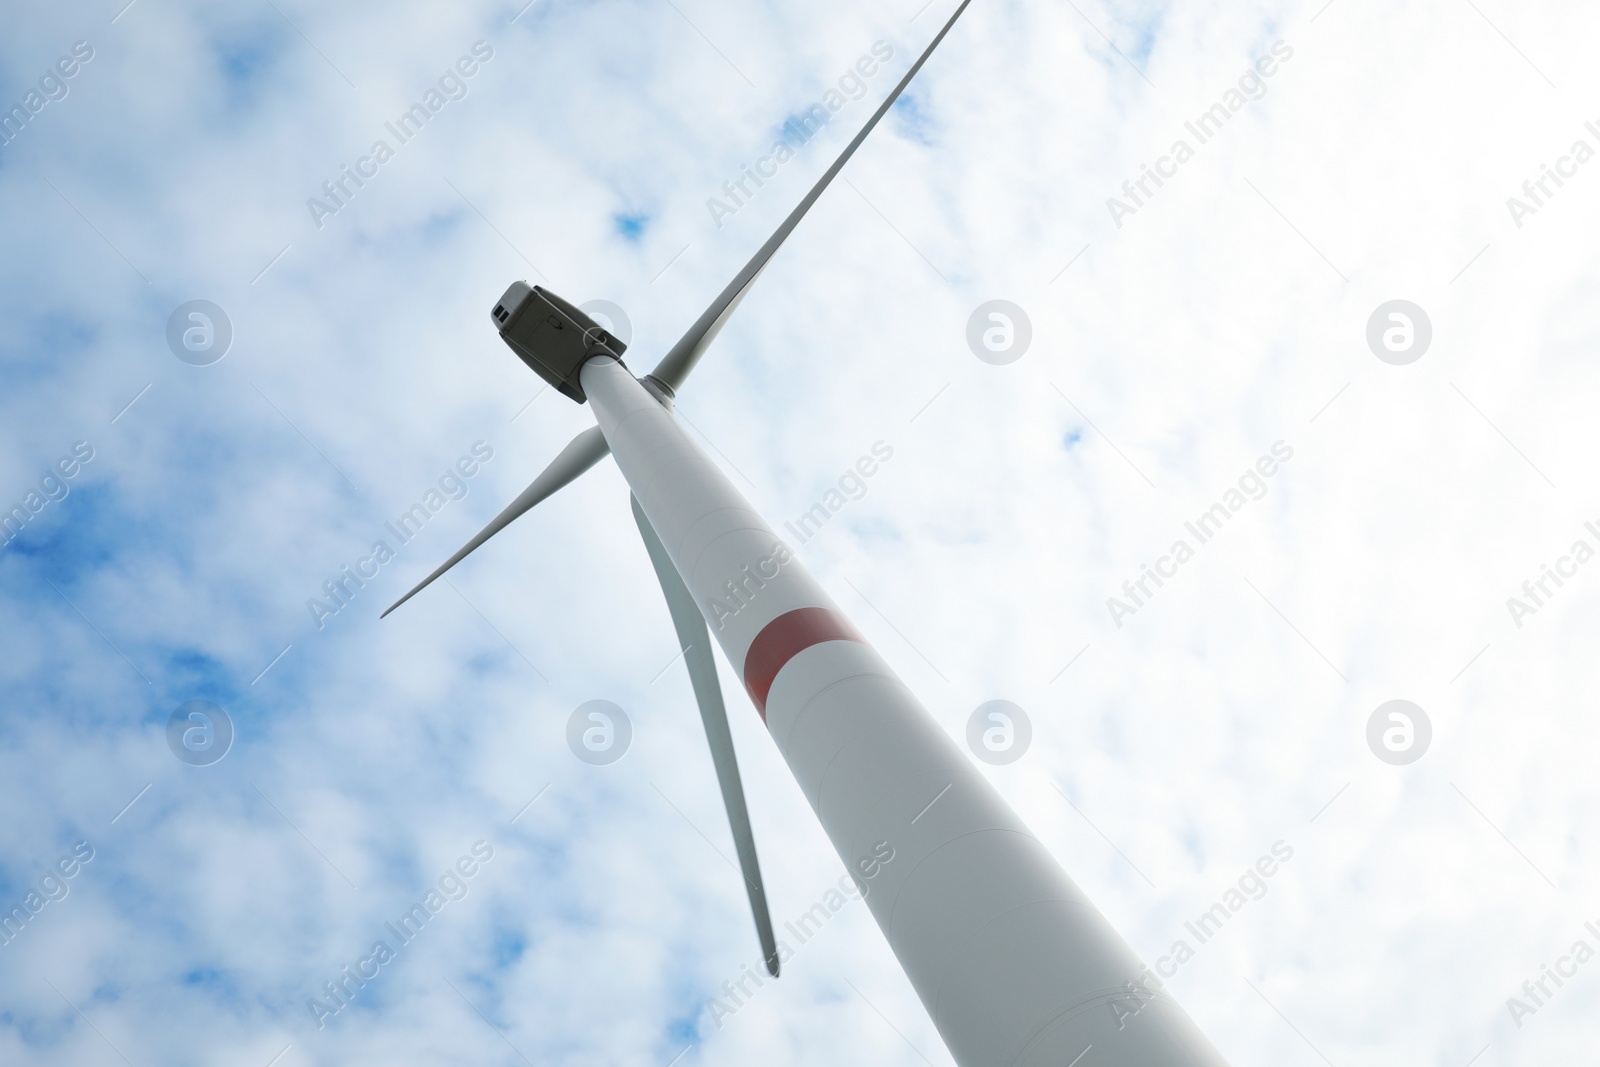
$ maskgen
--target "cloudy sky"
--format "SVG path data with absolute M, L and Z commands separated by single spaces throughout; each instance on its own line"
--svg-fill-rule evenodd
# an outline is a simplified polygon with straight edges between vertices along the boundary
M 592 416 L 538 382 L 496 338 L 486 313 L 517 278 L 626 309 L 636 373 L 652 366 L 808 187 L 954 8 L 946 1 L 737 5 L 691 0 L 396 5 L 98 0 L 7 12 L 0 40 L 0 177 L 0 506 L 19 517 L 0 554 L 0 908 L 29 915 L 0 953 L 0 1062 L 35 1065 L 951 1063 L 864 906 L 852 902 L 731 1017 L 708 1005 L 759 956 L 710 762 L 667 613 L 609 459 L 381 624 L 377 614 L 498 512 Z M 679 399 L 691 431 L 776 527 L 808 510 L 878 441 L 894 455 L 798 554 L 955 738 L 983 701 L 1014 700 L 1033 724 L 1027 753 L 986 773 L 1146 961 L 1158 959 L 1276 843 L 1293 855 L 1168 986 L 1233 1064 L 1536 1064 L 1592 1053 L 1600 959 L 1575 962 L 1575 941 L 1600 950 L 1595 647 L 1600 621 L 1600 495 L 1594 491 L 1600 94 L 1593 7 L 1465 0 L 1049 5 L 979 0 L 777 258 Z M 820 901 L 844 871 L 726 664 L 721 666 L 773 913 L 780 926 Z M 893 55 L 769 181 L 722 219 L 707 206 L 881 41 Z M 443 880 L 448 901 L 336 1014 L 307 1007 Z M 590 766 L 566 742 L 573 709 L 600 698 L 625 709 L 634 737 L 620 762 Z M 224 759 L 201 767 L 176 758 L 167 724 L 195 699 L 223 708 L 234 735 Z M 1032 342 L 1005 366 L 978 359 L 966 340 L 974 310 L 997 298 L 1024 310 Z M 1369 719 L 1389 700 L 1413 702 L 1411 763 L 1386 763 L 1369 743 Z M 217 305 L 231 336 L 223 358 L 182 347 L 186 303 Z M 407 544 L 385 527 L 432 493 L 439 509 Z M 404 144 L 387 128 L 432 91 L 437 110 Z M 340 606 L 323 592 L 348 567 L 378 570 Z M 1230 517 L 1204 545 L 1185 527 L 1221 501 Z M 1397 299 L 1413 339 L 1383 347 Z

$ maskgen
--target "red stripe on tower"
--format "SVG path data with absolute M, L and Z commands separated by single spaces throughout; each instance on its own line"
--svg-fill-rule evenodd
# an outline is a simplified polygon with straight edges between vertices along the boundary
M 743 675 L 746 688 L 764 722 L 766 702 L 772 685 L 779 672 L 798 653 L 814 645 L 829 641 L 844 640 L 867 644 L 865 639 L 845 616 L 827 607 L 803 607 L 780 615 L 765 626 L 750 645 L 744 664 Z

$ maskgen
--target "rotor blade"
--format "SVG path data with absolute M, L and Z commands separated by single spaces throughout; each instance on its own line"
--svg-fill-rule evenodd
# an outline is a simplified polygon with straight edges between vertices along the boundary
M 609 453 L 609 448 L 599 427 L 595 426 L 582 432 L 559 453 L 533 483 L 504 509 L 481 531 L 431 574 L 382 613 L 380 619 L 392 612 L 521 515 L 581 475 Z
M 636 499 L 632 499 L 632 509 L 664 593 L 684 655 L 709 744 L 768 972 L 775 977 L 779 974 L 778 953 L 733 744 L 704 617 Z
M 815 185 L 743 268 L 659 363 L 650 376 L 676 392 L 771 258 L 917 73 L 972 0 L 963 1 L 886 99 Z

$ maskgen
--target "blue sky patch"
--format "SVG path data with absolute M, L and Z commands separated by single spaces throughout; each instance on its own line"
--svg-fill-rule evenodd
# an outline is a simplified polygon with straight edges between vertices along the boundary
M 638 242 L 642 237 L 649 222 L 649 216 L 641 213 L 619 213 L 612 216 L 616 232 L 626 239 L 632 242 Z

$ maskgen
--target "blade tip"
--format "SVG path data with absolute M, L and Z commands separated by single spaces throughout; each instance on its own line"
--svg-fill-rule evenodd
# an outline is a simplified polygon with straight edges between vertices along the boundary
M 391 605 L 383 612 L 379 615 L 380 621 L 405 603 L 415 595 L 422 587 L 420 586 L 413 589 Z

